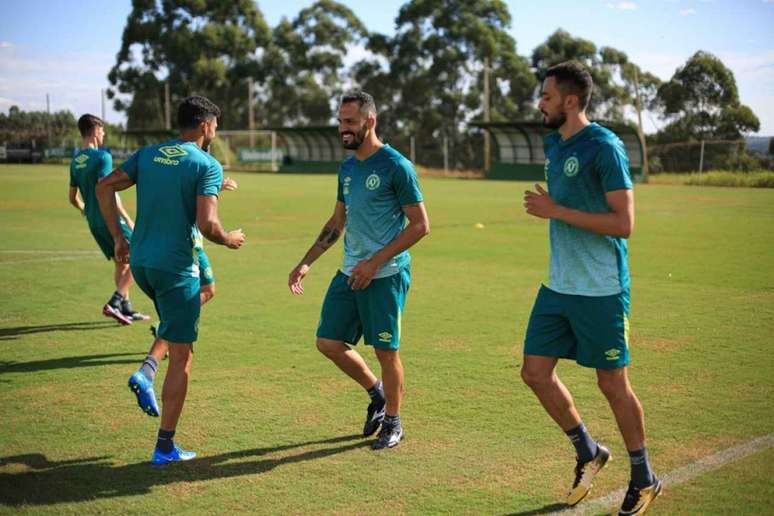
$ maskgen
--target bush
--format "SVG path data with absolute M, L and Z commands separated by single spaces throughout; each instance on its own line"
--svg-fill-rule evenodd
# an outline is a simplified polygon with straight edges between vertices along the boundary
M 774 172 L 765 171 L 751 172 L 740 172 L 712 171 L 707 173 L 697 174 L 692 174 L 686 178 L 685 184 L 689 185 L 704 186 L 720 186 L 743 187 L 770 188 L 774 188 Z

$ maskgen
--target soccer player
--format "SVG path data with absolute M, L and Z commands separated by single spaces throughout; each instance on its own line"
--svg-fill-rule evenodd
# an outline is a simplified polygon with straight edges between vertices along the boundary
M 585 112 L 593 87 L 591 76 L 582 66 L 569 62 L 551 67 L 546 74 L 539 106 L 545 126 L 556 130 L 545 137 L 545 169 L 548 191 L 535 184 L 536 192 L 525 191 L 524 204 L 527 214 L 550 220 L 550 262 L 548 283 L 540 287 L 529 321 L 525 339 L 522 379 L 534 392 L 547 412 L 569 437 L 577 452 L 575 479 L 567 496 L 567 503 L 572 506 L 580 502 L 589 492 L 594 477 L 610 459 L 610 451 L 594 440 L 583 424 L 569 392 L 557 375 L 555 369 L 559 358 L 573 358 L 579 365 L 595 369 L 599 387 L 608 400 L 630 456 L 631 480 L 619 514 L 643 513 L 660 493 L 662 484 L 651 469 L 645 445 L 644 417 L 642 407 L 631 386 L 627 375 L 629 322 L 629 278 L 627 260 L 627 240 L 634 227 L 634 201 L 628 161 L 623 143 L 614 133 L 588 120 Z
M 82 137 L 81 146 L 71 162 L 70 175 L 69 202 L 86 218 L 90 231 L 106 258 L 114 261 L 114 281 L 117 288 L 103 308 L 103 314 L 113 318 L 123 325 L 129 325 L 134 320 L 148 320 L 149 316 L 134 311 L 129 298 L 129 289 L 133 282 L 129 264 L 114 260 L 114 255 L 113 240 L 102 216 L 95 195 L 96 183 L 112 171 L 112 158 L 109 152 L 100 149 L 105 135 L 103 120 L 93 115 L 85 114 L 78 119 L 78 127 Z M 117 197 L 116 202 L 117 206 L 119 227 L 126 238 L 130 240 L 133 227 L 132 220 Z
M 205 97 L 195 96 L 186 99 L 180 104 L 177 115 L 180 134 L 178 139 L 141 148 L 96 187 L 103 216 L 113 222 L 108 226 L 115 241 L 115 253 L 117 260 L 125 262 L 129 260 L 129 245 L 113 216 L 116 210 L 114 193 L 137 184 L 137 223 L 131 242 L 131 267 L 137 284 L 154 302 L 160 321 L 158 335 L 141 371 L 132 375 L 129 384 L 141 406 L 154 415 L 158 415 L 153 384 L 158 363 L 163 357 L 163 351 L 169 348 L 169 363 L 162 392 L 163 407 L 157 442 L 150 461 L 155 465 L 194 458 L 195 454 L 176 446 L 173 439 L 185 399 L 192 360 L 193 343 L 197 340 L 200 305 L 199 271 L 194 259 L 194 233 L 197 227 L 207 239 L 233 249 L 241 247 L 245 238 L 241 230 L 225 232 L 218 217 L 218 196 L 222 181 L 222 166 L 203 150 L 215 137 L 220 109 Z
M 365 92 L 355 91 L 342 96 L 339 109 L 339 131 L 343 146 L 356 152 L 342 163 L 339 173 L 337 199 L 333 214 L 325 224 L 318 238 L 300 262 L 289 274 L 288 286 L 294 294 L 303 294 L 302 281 L 313 263 L 344 234 L 344 264 L 332 279 L 322 307 L 320 322 L 316 333 L 318 350 L 367 391 L 370 397 L 363 436 L 371 436 L 382 426 L 378 438 L 372 445 L 373 449 L 393 448 L 405 436 L 399 415 L 404 374 L 399 354 L 402 315 L 410 282 L 410 257 L 407 249 L 429 233 L 429 222 L 413 164 L 397 151 L 379 140 L 376 134 L 377 113 L 373 98 Z M 363 335 L 365 344 L 373 347 L 381 368 L 383 381 L 378 380 L 361 356 L 351 347 L 357 344 Z

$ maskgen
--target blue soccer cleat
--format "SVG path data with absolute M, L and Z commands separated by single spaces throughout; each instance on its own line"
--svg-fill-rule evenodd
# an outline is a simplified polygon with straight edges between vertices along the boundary
M 140 370 L 129 377 L 128 385 L 130 389 L 136 396 L 138 404 L 143 411 L 150 416 L 156 417 L 160 414 L 156 399 L 155 392 L 153 388 L 153 382 L 148 379 Z
M 173 462 L 190 460 L 196 457 L 196 453 L 191 451 L 186 451 L 175 445 L 172 451 L 168 453 L 163 452 L 157 448 L 155 448 L 152 456 L 151 463 L 155 465 L 164 465 Z

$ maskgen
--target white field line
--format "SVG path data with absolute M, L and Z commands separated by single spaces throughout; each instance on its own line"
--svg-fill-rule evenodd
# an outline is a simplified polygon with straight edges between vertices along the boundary
M 753 454 L 774 446 L 774 433 L 763 436 L 705 457 L 687 465 L 662 475 L 661 479 L 665 488 L 685 483 L 703 474 L 719 469 L 724 466 Z M 598 513 L 619 505 L 625 496 L 626 489 L 620 489 L 599 498 L 593 499 L 576 507 L 557 511 L 551 514 L 578 515 Z

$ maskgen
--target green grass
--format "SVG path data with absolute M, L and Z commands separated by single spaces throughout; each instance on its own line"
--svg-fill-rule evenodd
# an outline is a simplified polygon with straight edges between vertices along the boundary
M 336 186 L 333 176 L 234 175 L 241 189 L 222 195 L 221 216 L 227 228 L 242 227 L 249 240 L 239 252 L 208 245 L 218 284 L 217 298 L 204 308 L 187 404 L 178 429 L 178 442 L 201 453 L 198 460 L 158 470 L 147 465 L 158 421 L 142 415 L 124 384 L 151 344 L 146 323 L 121 329 L 100 316 L 100 308 L 112 290 L 111 265 L 100 256 L 85 223 L 67 201 L 67 169 L 53 166 L 1 166 L 0 183 L 0 512 L 70 513 L 163 512 L 313 514 L 409 513 L 500 514 L 556 508 L 570 480 L 574 459 L 571 446 L 519 379 L 522 341 L 534 295 L 547 270 L 547 223 L 524 215 L 520 200 L 527 183 L 425 178 L 423 184 L 433 232 L 413 250 L 413 282 L 403 323 L 402 355 L 406 372 L 406 396 L 402 413 L 408 438 L 397 449 L 376 454 L 359 437 L 367 396 L 314 349 L 314 333 L 323 294 L 342 256 L 339 245 L 314 265 L 303 297 L 293 298 L 286 288 L 286 277 L 332 211 Z M 657 471 L 668 472 L 706 455 L 773 431 L 774 190 L 642 185 L 637 187 L 637 224 L 630 245 L 633 290 L 631 379 L 646 409 L 649 451 Z M 667 491 L 660 513 L 770 513 L 773 496 L 771 450 Z M 564 361 L 559 369 L 593 435 L 611 446 L 615 461 L 599 478 L 592 497 L 624 487 L 629 464 L 612 416 L 591 372 Z M 150 303 L 136 287 L 132 291 L 136 308 L 152 312 Z M 133 213 L 134 194 L 122 198 Z M 365 349 L 366 360 L 378 369 L 371 351 Z M 739 507 L 736 492 L 743 492 L 744 507 Z
M 714 186 L 737 187 L 766 188 L 774 188 L 774 172 L 768 171 L 743 172 L 739 171 L 735 172 L 727 171 L 710 171 L 701 173 L 679 174 L 668 173 L 651 175 L 650 180 L 651 184 L 681 184 L 697 186 Z

